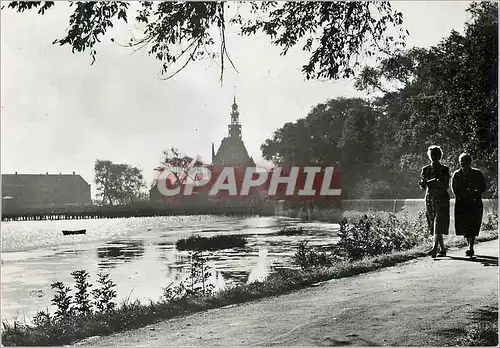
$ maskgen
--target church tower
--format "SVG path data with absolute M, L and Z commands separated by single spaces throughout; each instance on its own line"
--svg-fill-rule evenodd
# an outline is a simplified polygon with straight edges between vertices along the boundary
M 234 97 L 230 115 L 230 123 L 228 126 L 228 137 L 223 139 L 219 148 L 215 154 L 214 144 L 212 144 L 212 164 L 224 166 L 255 166 L 253 158 L 249 156 L 242 139 L 242 126 L 239 119 L 240 114 L 238 108 L 235 97 Z
M 238 106 L 236 103 L 235 95 L 234 100 L 232 105 L 231 118 L 231 122 L 228 126 L 229 132 L 229 137 L 232 138 L 241 138 L 241 125 L 239 122 L 239 115 Z

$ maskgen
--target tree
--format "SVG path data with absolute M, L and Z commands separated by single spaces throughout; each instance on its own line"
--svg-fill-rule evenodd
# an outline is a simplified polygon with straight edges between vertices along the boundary
M 108 202 L 112 205 L 113 204 L 114 194 L 115 189 L 114 185 L 116 181 L 114 177 L 113 169 L 113 165 L 111 161 L 96 160 L 94 168 L 95 174 L 95 182 L 97 186 L 98 196 L 102 197 L 102 203 L 105 204 Z
M 427 48 L 415 48 L 400 52 L 382 60 L 375 66 L 365 67 L 356 79 L 356 88 L 372 93 L 372 103 L 359 99 L 336 99 L 315 106 L 306 118 L 286 124 L 275 132 L 273 139 L 268 139 L 261 147 L 264 157 L 277 163 L 293 164 L 328 165 L 339 162 L 343 176 L 342 185 L 349 197 L 370 198 L 403 198 L 418 197 L 422 195 L 417 183 L 421 168 L 428 162 L 426 154 L 427 147 L 433 144 L 442 145 L 445 154 L 444 163 L 455 169 L 459 153 L 468 151 L 474 157 L 474 164 L 484 172 L 490 183 L 490 193 L 496 194 L 497 182 L 498 82 L 497 75 L 498 53 L 497 49 L 498 23 L 498 4 L 491 2 L 473 3 L 468 10 L 472 15 L 463 35 L 453 31 L 437 45 Z
M 161 162 L 159 167 L 155 168 L 159 176 L 168 167 L 171 171 L 173 184 L 178 185 L 185 184 L 188 179 L 195 179 L 189 172 L 191 168 L 196 167 L 205 166 L 199 158 L 195 158 L 182 154 L 177 148 L 173 147 L 163 151 L 163 158 Z M 152 186 L 155 186 L 157 182 L 157 178 L 153 183 Z
M 417 171 L 426 162 L 425 149 L 432 144 L 440 144 L 444 149 L 448 164 L 456 168 L 459 153 L 466 151 L 472 155 L 476 166 L 484 171 L 491 185 L 491 190 L 495 192 L 497 185 L 497 160 L 498 104 L 497 100 L 498 88 L 497 68 L 498 64 L 498 4 L 493 2 L 479 2 L 471 5 L 468 9 L 472 19 L 465 24 L 465 31 L 463 35 L 453 31 L 437 45 L 426 49 L 413 49 L 383 60 L 377 67 L 366 67 L 357 80 L 358 89 L 375 90 L 384 93 L 375 103 L 382 109 L 388 132 L 384 142 L 388 145 L 384 148 L 385 162 L 397 163 L 399 158 L 400 170 L 408 172 Z M 391 89 L 389 83 L 394 84 Z
M 98 196 L 102 197 L 103 204 L 108 203 L 112 205 L 116 203 L 123 204 L 130 204 L 141 198 L 141 191 L 145 186 L 141 169 L 125 164 L 115 164 L 110 161 L 96 160 L 94 170 L 95 168 L 95 182 L 97 185 Z
M 226 59 L 233 65 L 226 46 L 227 26 L 235 26 L 241 35 L 248 36 L 262 33 L 271 39 L 271 43 L 281 48 L 281 55 L 285 55 L 293 47 L 299 45 L 303 51 L 311 53 L 309 61 L 303 65 L 302 70 L 307 79 L 314 78 L 334 79 L 351 77 L 360 64 L 359 59 L 363 56 L 371 56 L 377 52 L 388 53 L 405 45 L 403 41 L 407 32 L 402 29 L 402 14 L 392 9 L 389 2 L 258 2 L 254 1 L 242 3 L 224 2 L 158 2 L 144 1 L 132 6 L 127 2 L 78 2 L 68 3 L 75 10 L 69 19 L 69 27 L 65 36 L 53 43 L 70 46 L 74 52 L 89 51 L 94 63 L 97 52 L 96 47 L 108 30 L 121 20 L 125 22 L 132 16 L 142 26 L 140 38 L 132 37 L 126 46 L 136 49 L 145 49 L 161 63 L 161 73 L 166 78 L 173 77 L 191 62 L 202 58 L 221 59 L 221 82 Z M 8 7 L 18 12 L 36 9 L 41 15 L 54 6 L 54 2 L 22 2 L 10 2 Z M 391 26 L 397 28 L 395 36 L 387 33 Z M 212 50 L 214 46 L 219 47 L 217 54 Z
M 267 139 L 261 147 L 263 157 L 279 165 L 312 166 L 340 166 L 342 177 L 342 184 L 343 190 L 352 194 L 357 183 L 366 178 L 376 179 L 381 176 L 376 166 L 380 156 L 376 141 L 376 123 L 379 118 L 378 111 L 371 106 L 369 102 L 358 98 L 340 98 L 330 100 L 314 107 L 305 119 L 300 119 L 295 123 L 288 123 L 276 131 L 272 139 Z

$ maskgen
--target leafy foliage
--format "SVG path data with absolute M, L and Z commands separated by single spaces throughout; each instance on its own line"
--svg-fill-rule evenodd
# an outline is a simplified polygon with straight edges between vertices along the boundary
M 380 151 L 380 145 L 376 143 L 377 120 L 380 116 L 378 111 L 371 107 L 370 103 L 358 98 L 338 98 L 315 106 L 305 119 L 300 119 L 294 123 L 288 123 L 276 131 L 272 139 L 267 139 L 261 147 L 264 158 L 273 162 L 278 165 L 284 165 L 339 166 L 341 173 L 349 173 L 342 177 L 342 189 L 352 192 L 357 182 L 364 179 L 368 174 L 374 177 L 378 176 L 376 165 Z
M 466 23 L 464 35 L 453 31 L 438 44 L 429 48 L 414 48 L 394 54 L 384 59 L 376 66 L 365 67 L 356 80 L 357 88 L 372 94 L 371 102 L 355 98 L 329 100 L 314 107 L 306 117 L 293 123 L 287 123 L 275 132 L 272 139 L 267 139 L 261 147 L 263 157 L 277 164 L 298 165 L 339 166 L 342 174 L 342 190 L 345 198 L 410 198 L 422 196 L 416 180 L 422 167 L 427 164 L 426 148 L 431 145 L 440 144 L 444 151 L 443 163 L 454 169 L 458 167 L 458 155 L 465 151 L 472 155 L 475 166 L 483 172 L 489 184 L 488 196 L 497 196 L 498 158 L 497 134 L 498 130 L 498 86 L 497 75 L 498 53 L 497 43 L 498 21 L 498 4 L 493 2 L 473 3 L 469 8 L 471 19 Z
M 211 270 L 207 263 L 207 258 L 202 251 L 197 251 L 190 253 L 190 269 L 189 276 L 185 278 L 182 282 L 176 285 L 172 283 L 163 289 L 164 290 L 163 297 L 168 301 L 176 301 L 208 295 L 212 293 L 214 286 L 209 280 L 212 275 Z
M 498 230 L 498 214 L 497 212 L 494 212 L 487 214 L 485 218 L 483 218 L 482 226 L 481 226 L 483 230 Z
M 155 168 L 158 173 L 162 173 L 168 168 L 171 173 L 172 179 L 174 185 L 179 185 L 186 184 L 190 180 L 195 180 L 196 178 L 192 176 L 189 172 L 191 168 L 196 167 L 206 167 L 199 158 L 194 158 L 181 153 L 177 148 L 173 147 L 163 151 L 163 158 L 161 162 L 159 167 Z M 156 180 L 153 184 L 153 187 L 156 183 Z
M 89 297 L 89 288 L 93 286 L 88 281 L 90 275 L 84 270 L 78 270 L 71 273 L 75 280 L 75 284 L 76 292 L 74 297 L 75 307 L 74 309 L 79 313 L 83 315 L 89 314 L 92 309 L 91 301 Z
M 173 77 L 191 62 L 202 58 L 221 59 L 221 81 L 226 59 L 232 64 L 226 45 L 226 34 L 228 26 L 234 26 L 244 37 L 261 33 L 269 37 L 272 43 L 281 48 L 281 54 L 285 55 L 292 47 L 300 45 L 303 51 L 312 52 L 309 61 L 301 68 L 307 78 L 321 78 L 334 79 L 352 77 L 362 55 L 372 56 L 376 50 L 387 53 L 404 45 L 403 39 L 407 33 L 402 28 L 402 14 L 393 10 L 389 2 L 248 2 L 241 3 L 225 2 L 161 2 L 143 1 L 135 6 L 129 6 L 129 2 L 84 2 L 79 1 L 69 3 L 75 9 L 70 18 L 66 36 L 53 42 L 62 45 L 69 45 L 74 52 L 90 51 L 93 63 L 97 52 L 96 46 L 114 24 L 120 21 L 128 22 L 128 18 L 135 18 L 142 32 L 140 39 L 131 38 L 126 46 L 136 49 L 145 49 L 161 63 L 161 73 L 167 78 Z M 8 7 L 18 12 L 39 8 L 38 13 L 42 14 L 53 6 L 55 2 L 10 2 Z M 395 35 L 386 34 L 391 26 L 398 29 Z M 213 46 L 219 46 L 218 52 L 214 52 Z
M 142 171 L 135 167 L 125 164 L 115 164 L 110 161 L 96 160 L 94 168 L 95 174 L 95 182 L 97 185 L 98 196 L 102 196 L 102 202 L 112 204 L 119 203 L 124 204 L 128 204 L 141 199 L 141 190 L 145 187 L 145 183 L 143 179 Z
M 100 273 L 98 276 L 98 283 L 102 286 L 91 291 L 94 298 L 94 304 L 98 311 L 103 312 L 111 312 L 115 308 L 116 304 L 113 300 L 117 295 L 115 290 L 116 284 L 109 278 L 109 274 Z
M 420 218 L 414 221 L 406 217 L 399 218 L 394 214 L 389 214 L 388 220 L 374 213 L 365 215 L 360 219 L 345 219 L 340 222 L 340 230 L 339 235 L 340 239 L 335 246 L 335 254 L 344 258 L 351 260 L 356 260 L 364 257 L 390 253 L 410 249 L 422 243 L 428 235 L 425 222 Z
M 116 285 L 109 278 L 109 274 L 99 274 L 98 282 L 102 287 L 94 289 L 90 293 L 89 289 L 94 286 L 88 281 L 90 276 L 86 270 L 76 270 L 71 273 L 75 281 L 75 287 L 76 291 L 73 297 L 70 295 L 71 289 L 67 287 L 61 282 L 56 282 L 51 284 L 52 288 L 57 290 L 51 303 L 57 307 L 55 314 L 57 319 L 69 316 L 88 315 L 92 313 L 95 305 L 96 312 L 109 312 L 116 306 L 115 302 L 113 301 L 116 297 L 116 293 L 113 289 Z M 38 322 L 51 317 L 47 314 L 41 311 L 37 316 Z M 94 297 L 93 301 L 90 295 Z
M 209 279 L 212 274 L 211 274 L 209 266 L 207 264 L 207 259 L 204 257 L 203 252 L 198 251 L 191 254 L 191 265 L 189 279 L 190 285 L 187 292 L 188 296 L 193 296 L 210 294 L 214 287 L 214 284 L 209 283 Z
M 308 246 L 306 242 L 300 242 L 294 257 L 294 263 L 305 270 L 320 267 L 330 267 L 341 261 L 353 261 L 375 256 L 408 250 L 425 242 L 429 236 L 424 214 L 420 213 L 416 219 L 411 219 L 405 214 L 400 217 L 390 213 L 385 216 L 379 213 L 365 214 L 358 218 L 344 219 L 340 222 L 339 240 L 332 248 L 331 252 L 320 251 Z
M 57 290 L 51 303 L 57 307 L 55 314 L 58 318 L 64 317 L 70 315 L 72 312 L 71 303 L 72 305 L 72 296 L 69 294 L 71 290 L 69 287 L 65 287 L 62 282 L 55 282 L 51 284 L 51 288 Z
M 383 60 L 377 67 L 367 67 L 357 79 L 358 88 L 370 91 L 382 92 L 374 104 L 383 111 L 382 115 L 380 139 L 387 144 L 381 161 L 389 165 L 395 163 L 392 170 L 415 171 L 425 163 L 426 158 L 418 155 L 429 145 L 440 143 L 447 157 L 443 161 L 452 166 L 457 164 L 459 154 L 464 151 L 471 154 L 477 167 L 484 172 L 490 183 L 490 192 L 496 194 L 497 186 L 497 178 L 498 86 L 497 70 L 498 60 L 497 36 L 498 32 L 498 4 L 493 2 L 479 2 L 471 5 L 468 10 L 472 18 L 465 26 L 465 31 L 463 35 L 453 31 L 437 45 L 427 49 L 415 48 Z
M 318 251 L 313 248 L 308 246 L 308 241 L 300 241 L 297 247 L 297 251 L 295 252 L 293 262 L 297 265 L 303 269 L 310 269 L 315 267 L 330 266 L 338 259 L 331 254 L 326 252 Z

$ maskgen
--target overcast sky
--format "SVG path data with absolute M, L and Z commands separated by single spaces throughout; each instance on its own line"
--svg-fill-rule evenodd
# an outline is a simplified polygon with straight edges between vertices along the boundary
M 127 163 L 143 169 L 146 178 L 149 182 L 164 150 L 173 146 L 190 155 L 199 155 L 209 162 L 212 142 L 218 147 L 223 137 L 227 136 L 227 126 L 234 93 L 240 109 L 243 139 L 250 154 L 258 161 L 261 157 L 260 145 L 285 123 L 305 117 L 313 106 L 330 98 L 364 96 L 353 88 L 352 81 L 320 82 L 306 81 L 300 70 L 308 57 L 298 50 L 284 57 L 279 56 L 279 50 L 271 45 L 267 39 L 228 36 L 228 50 L 239 72 L 227 68 L 222 87 L 219 80 L 219 66 L 213 62 L 203 61 L 191 65 L 174 79 L 165 81 L 158 78 L 159 63 L 144 52 L 133 53 L 106 38 L 98 48 L 97 62 L 91 67 L 89 54 L 72 54 L 70 48 L 52 45 L 52 40 L 63 37 L 68 21 L 68 6 L 64 3 L 57 4 L 42 17 L 34 12 L 18 14 L 10 10 L 3 10 L 1 17 L 1 173 L 70 173 L 74 170 L 92 184 L 92 193 L 95 194 L 93 167 L 96 159 L 104 159 L 119 163 Z M 393 7 L 403 12 L 405 28 L 411 32 L 406 45 L 424 47 L 435 44 L 453 29 L 462 32 L 467 16 L 465 11 L 469 2 L 429 2 L 394 2 Z M 128 26 L 119 26 L 113 34 L 117 37 L 127 37 Z

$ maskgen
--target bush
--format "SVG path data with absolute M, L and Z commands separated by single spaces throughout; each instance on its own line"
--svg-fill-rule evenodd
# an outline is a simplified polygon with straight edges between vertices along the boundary
M 189 250 L 202 251 L 207 250 L 211 251 L 223 249 L 227 249 L 237 247 L 244 247 L 247 241 L 245 237 L 240 235 L 218 235 L 211 237 L 200 237 L 199 235 L 195 235 L 185 239 L 181 239 L 176 242 L 176 246 L 178 250 Z
M 101 287 L 93 290 L 92 294 L 94 297 L 94 304 L 98 311 L 103 312 L 109 312 L 114 309 L 116 304 L 112 301 L 117 296 L 116 292 L 113 288 L 117 285 L 109 278 L 109 274 L 98 274 L 98 283 L 101 284 Z
M 351 260 L 356 260 L 368 256 L 373 256 L 398 251 L 407 250 L 423 242 L 428 234 L 426 225 L 419 219 L 412 221 L 406 216 L 399 218 L 394 214 L 389 214 L 389 219 L 383 219 L 375 214 L 365 215 L 358 220 L 344 219 L 340 222 L 339 242 L 335 246 L 334 251 L 336 255 Z
M 116 293 L 111 290 L 115 285 L 112 281 L 108 279 L 108 275 L 100 274 L 98 282 L 103 285 L 90 293 L 95 296 L 95 301 L 91 301 L 89 290 L 92 285 L 88 282 L 89 274 L 84 270 L 78 270 L 71 273 L 75 281 L 75 295 L 71 295 L 71 288 L 66 286 L 61 282 L 52 283 L 51 286 L 56 292 L 51 302 L 57 309 L 52 317 L 48 312 L 40 311 L 33 317 L 33 326 L 15 321 L 12 325 L 7 322 L 3 321 L 2 344 L 7 345 L 36 346 L 47 345 L 60 345 L 67 344 L 76 339 L 85 337 L 88 331 L 95 328 L 88 327 L 89 323 L 100 323 L 100 325 L 105 326 L 103 311 L 110 314 L 115 305 L 113 301 L 116 297 Z M 100 332 L 106 328 L 96 328 Z
M 80 314 L 84 315 L 88 314 L 92 312 L 92 306 L 91 301 L 89 297 L 90 295 L 88 289 L 93 286 L 88 282 L 89 274 L 84 270 L 78 270 L 80 271 L 75 271 L 70 274 L 74 277 L 76 283 L 75 287 L 77 290 L 74 300 L 75 304 L 75 310 L 79 312 Z
M 493 213 L 489 213 L 483 220 L 482 225 L 482 229 L 485 230 L 497 230 L 498 228 L 498 213 L 496 212 L 491 212 Z
M 419 214 L 416 220 L 411 220 L 406 213 L 399 217 L 392 213 L 381 214 L 371 213 L 364 214 L 360 217 L 344 218 L 340 223 L 339 240 L 333 247 L 331 253 L 321 252 L 307 247 L 307 243 L 301 242 L 294 256 L 294 263 L 304 269 L 318 267 L 329 266 L 340 260 L 351 261 L 378 255 L 408 250 L 422 243 L 427 239 L 429 234 L 423 212 Z
M 163 289 L 163 298 L 168 302 L 183 299 L 187 297 L 196 297 L 210 295 L 215 287 L 208 281 L 212 274 L 208 265 L 207 264 L 207 259 L 202 252 L 195 252 L 191 254 L 190 271 L 189 277 L 185 279 L 179 284 L 174 287 L 173 282 Z
M 297 250 L 294 256 L 293 260 L 294 264 L 298 265 L 301 269 L 310 269 L 315 267 L 330 266 L 339 259 L 330 253 L 323 252 L 316 250 L 311 247 L 307 246 L 308 241 L 300 241 L 297 247 Z

